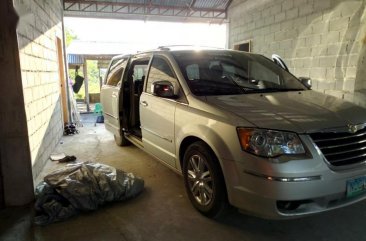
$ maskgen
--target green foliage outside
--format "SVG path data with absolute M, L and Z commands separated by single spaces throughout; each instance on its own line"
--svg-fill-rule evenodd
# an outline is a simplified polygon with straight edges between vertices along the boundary
M 88 60 L 87 63 L 87 67 L 89 84 L 88 85 L 89 89 L 89 93 L 100 93 L 99 75 L 99 71 L 97 65 L 97 61 Z M 77 36 L 71 29 L 65 28 L 65 38 L 66 46 L 68 47 L 71 43 L 73 40 L 77 39 Z M 84 99 L 85 97 L 85 80 L 84 82 L 79 92 L 80 93 L 75 94 L 75 98 L 78 99 Z M 75 80 L 75 70 L 73 69 L 69 69 L 69 75 L 72 80 L 73 84 Z M 84 77 L 83 74 L 83 70 L 81 67 L 78 72 L 79 75 Z
M 88 60 L 87 63 L 88 79 L 89 83 L 88 85 L 89 89 L 89 93 L 100 93 L 100 92 L 99 71 L 97 65 L 97 61 L 95 60 Z M 84 99 L 85 97 L 85 80 L 84 82 L 79 92 L 80 93 L 75 94 L 75 98 L 78 99 Z M 73 69 L 70 74 L 73 81 L 74 83 L 75 77 L 75 72 Z M 84 77 L 82 68 L 80 68 L 78 73 L 79 75 Z
M 65 28 L 65 37 L 66 47 L 68 47 L 71 43 L 73 40 L 77 39 L 77 36 L 71 29 Z

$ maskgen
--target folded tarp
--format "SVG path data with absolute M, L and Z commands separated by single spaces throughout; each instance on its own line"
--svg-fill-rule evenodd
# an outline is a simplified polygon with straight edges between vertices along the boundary
M 131 174 L 106 165 L 98 163 L 77 163 L 68 165 L 47 175 L 41 183 L 36 188 L 36 201 L 35 206 L 36 212 L 35 223 L 39 225 L 44 225 L 55 222 L 64 220 L 79 213 L 81 211 L 90 211 L 94 210 L 108 202 L 117 201 L 122 201 L 137 196 L 144 188 L 144 180 Z

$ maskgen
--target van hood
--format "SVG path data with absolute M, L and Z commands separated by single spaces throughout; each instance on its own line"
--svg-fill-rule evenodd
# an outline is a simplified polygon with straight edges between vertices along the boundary
M 214 105 L 232 113 L 250 122 L 257 127 L 262 128 L 291 131 L 299 133 L 309 133 L 332 128 L 343 127 L 352 124 L 359 124 L 366 123 L 366 109 L 335 97 L 309 90 L 305 91 L 278 92 L 272 93 L 235 95 L 225 96 L 206 96 L 208 104 Z

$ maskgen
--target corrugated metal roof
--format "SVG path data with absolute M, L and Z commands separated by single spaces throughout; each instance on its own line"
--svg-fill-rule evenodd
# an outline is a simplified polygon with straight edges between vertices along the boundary
M 233 0 L 64 0 L 64 10 L 65 16 L 78 16 L 76 15 L 87 17 L 109 17 L 135 19 L 141 19 L 165 17 L 168 22 L 169 20 L 169 16 L 171 20 L 180 21 L 189 20 L 191 21 L 195 19 L 199 21 L 211 19 L 212 20 L 219 20 L 221 21 L 227 19 L 227 9 Z
M 151 5 L 158 6 L 183 7 L 188 7 L 206 9 L 220 9 L 218 10 L 226 9 L 228 3 L 232 1 L 228 0 L 150 0 L 152 1 L 144 0 L 96 0 L 92 2 L 106 3 L 115 4 L 117 4 L 116 5 L 121 3 L 124 4 L 140 4 L 148 6 Z M 74 2 L 78 3 L 89 2 L 86 0 L 82 1 L 78 0 L 72 0 L 66 2 Z
M 68 64 L 77 65 L 82 65 L 84 63 L 84 59 L 83 56 L 74 54 L 67 54 L 67 60 Z
M 215 9 L 226 10 L 226 6 L 228 3 L 228 1 L 226 0 L 197 0 L 194 5 L 194 7 L 199 8 L 211 9 Z
M 192 1 L 193 0 L 152 0 L 151 3 L 155 5 L 166 6 L 172 6 L 181 7 L 185 7 L 189 6 Z

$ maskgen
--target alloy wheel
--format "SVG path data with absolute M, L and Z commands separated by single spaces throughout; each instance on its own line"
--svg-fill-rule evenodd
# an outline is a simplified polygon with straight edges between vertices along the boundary
M 214 186 L 212 176 L 207 161 L 200 155 L 194 154 L 189 159 L 187 173 L 188 171 L 188 182 L 190 190 L 195 199 L 200 205 L 205 206 L 209 205 L 212 201 L 214 197 Z

